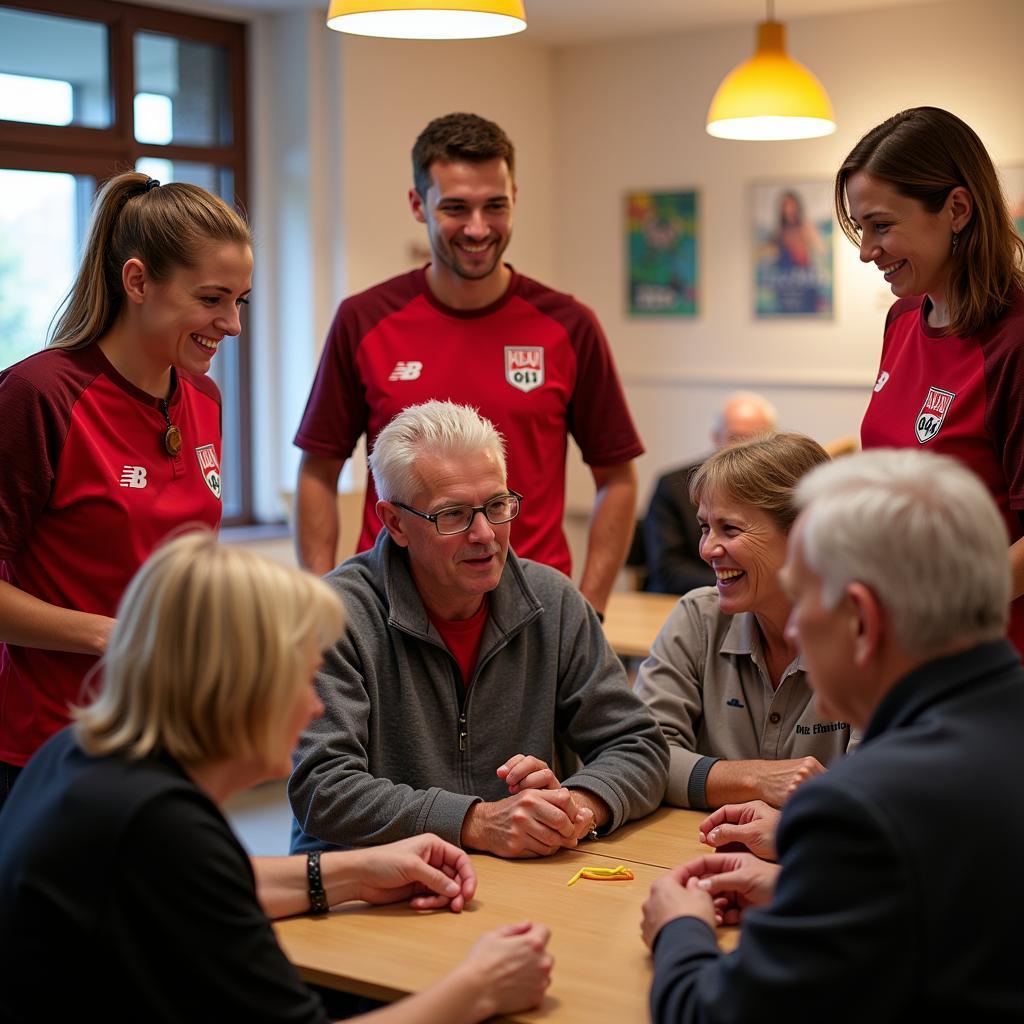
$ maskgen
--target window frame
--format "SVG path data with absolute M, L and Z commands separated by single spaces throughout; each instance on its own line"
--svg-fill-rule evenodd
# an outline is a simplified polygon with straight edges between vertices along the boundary
M 245 212 L 248 193 L 247 76 L 247 27 L 245 23 L 109 0 L 18 0 L 0 3 L 2 9 L 105 23 L 108 33 L 108 76 L 112 116 L 111 126 L 103 128 L 33 124 L 0 119 L 0 165 L 9 169 L 90 175 L 99 183 L 120 172 L 134 167 L 140 157 L 205 163 L 229 169 L 233 176 L 235 206 Z M 231 142 L 218 146 L 198 146 L 173 143 L 166 145 L 139 142 L 134 136 L 134 38 L 138 32 L 152 32 L 224 47 L 227 54 L 228 95 L 231 107 Z M 238 338 L 238 422 L 240 458 L 239 513 L 223 520 L 225 526 L 252 522 L 251 413 L 251 365 L 248 326 Z

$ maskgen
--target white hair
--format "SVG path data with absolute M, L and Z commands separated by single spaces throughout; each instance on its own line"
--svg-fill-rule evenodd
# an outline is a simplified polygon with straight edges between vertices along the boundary
M 830 608 L 839 602 L 848 584 L 856 580 L 868 586 L 886 609 L 898 642 L 908 654 L 925 657 L 939 653 L 953 641 L 987 641 L 1005 635 L 1011 591 L 1007 527 L 981 479 L 951 458 L 920 451 L 879 449 L 856 454 L 814 469 L 797 486 L 796 499 L 802 513 L 803 555 L 809 567 L 821 578 L 823 599 Z
M 491 422 L 472 407 L 447 401 L 433 400 L 406 408 L 392 419 L 379 434 L 369 456 L 369 463 L 378 497 L 383 500 L 408 502 L 424 483 L 416 472 L 415 463 L 418 457 L 427 453 L 444 457 L 488 451 L 494 455 L 503 481 L 506 477 L 505 449 L 503 437 Z

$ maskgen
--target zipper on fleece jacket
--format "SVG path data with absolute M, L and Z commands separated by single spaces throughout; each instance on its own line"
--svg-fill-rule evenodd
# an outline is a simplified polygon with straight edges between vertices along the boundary
M 525 620 L 511 633 L 503 633 L 497 642 L 481 655 L 474 669 L 473 675 L 468 684 L 464 684 L 461 679 L 461 672 L 454 657 L 446 647 L 442 647 L 455 667 L 454 677 L 456 688 L 456 697 L 459 710 L 457 746 L 460 755 L 468 751 L 468 706 L 480 674 L 489 661 L 507 646 L 513 637 L 519 633 L 539 612 L 531 615 Z M 460 770 L 465 774 L 467 787 L 470 782 L 464 758 L 460 758 Z

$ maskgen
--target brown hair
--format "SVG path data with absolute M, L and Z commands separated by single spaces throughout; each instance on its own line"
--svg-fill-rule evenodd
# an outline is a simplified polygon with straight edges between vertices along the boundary
M 785 432 L 753 438 L 730 445 L 711 455 L 693 475 L 690 482 L 690 498 L 696 506 L 708 494 L 726 495 L 737 502 L 757 508 L 767 514 L 783 533 L 788 533 L 799 512 L 794 500 L 794 490 L 799 480 L 815 466 L 829 462 L 830 458 L 824 448 L 811 438 L 795 432 Z
M 859 246 L 859 229 L 851 217 L 846 192 L 848 180 L 861 171 L 888 183 L 902 195 L 918 200 L 932 214 L 941 209 L 953 188 L 963 187 L 973 196 L 974 210 L 949 258 L 951 267 L 946 299 L 950 315 L 949 334 L 968 336 L 996 322 L 1008 308 L 1014 291 L 1024 288 L 1024 243 L 1016 232 L 993 163 L 979 137 L 966 123 L 947 111 L 933 107 L 919 107 L 901 111 L 870 131 L 854 147 L 836 174 L 834 201 L 837 217 L 844 234 Z
M 420 134 L 412 150 L 413 175 L 416 192 L 424 199 L 432 183 L 430 169 L 436 161 L 449 162 L 463 161 L 477 163 L 503 158 L 514 179 L 514 148 L 510 139 L 496 123 L 474 114 L 466 113 L 453 113 L 432 120 Z
M 103 676 L 97 700 L 87 707 L 73 709 L 76 739 L 87 753 L 97 756 L 118 752 L 135 759 L 161 749 L 183 764 L 191 765 L 227 758 L 272 755 L 281 723 L 305 671 L 310 643 L 322 649 L 335 642 L 344 627 L 344 610 L 338 595 L 317 576 L 273 562 L 237 545 L 220 545 L 212 533 L 201 531 L 181 535 L 158 548 L 137 572 L 120 601 L 116 623 L 100 666 Z
M 110 329 L 122 309 L 124 295 L 121 277 L 124 263 L 133 258 L 140 259 L 153 280 L 165 281 L 177 267 L 194 267 L 210 243 L 252 244 L 251 232 L 245 220 L 217 197 L 195 185 L 180 183 L 158 185 L 143 173 L 127 172 L 108 180 L 97 195 L 85 248 L 77 276 L 57 315 L 49 345 L 62 348 L 78 348 L 93 343 Z

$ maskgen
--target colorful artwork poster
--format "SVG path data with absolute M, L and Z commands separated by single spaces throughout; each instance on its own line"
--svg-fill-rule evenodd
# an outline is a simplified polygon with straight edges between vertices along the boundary
M 679 192 L 635 192 L 627 196 L 628 271 L 628 313 L 635 315 L 695 316 L 697 312 L 698 263 L 697 254 L 697 221 L 698 197 L 695 191 Z
M 833 238 L 832 183 L 828 181 L 794 183 L 758 183 L 753 186 L 754 243 L 755 247 L 755 316 L 759 318 L 790 317 L 831 317 L 833 313 Z
M 1024 167 L 1010 167 L 1002 169 L 1001 173 L 1007 201 L 1018 235 L 1024 236 Z

